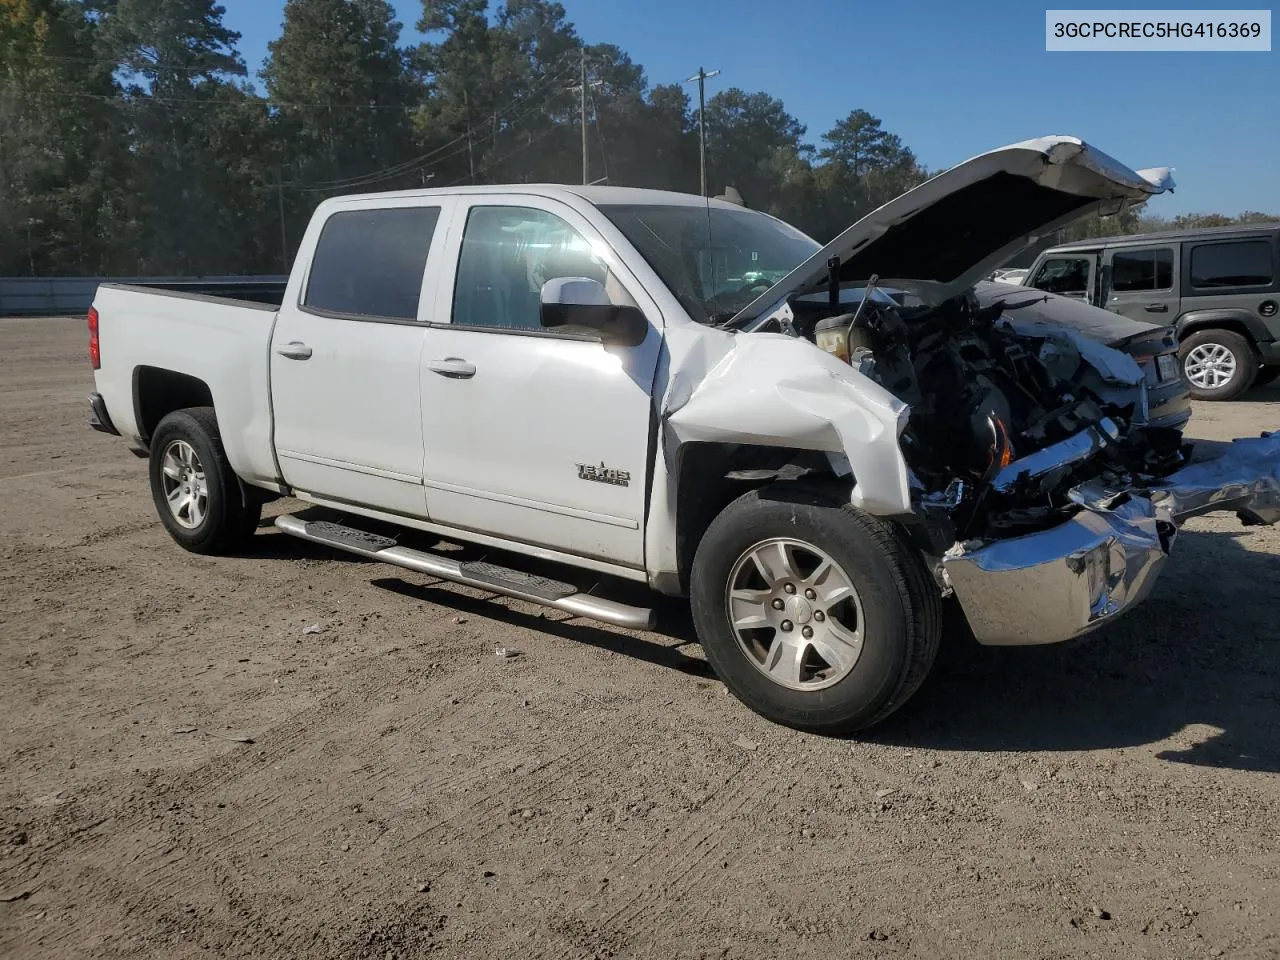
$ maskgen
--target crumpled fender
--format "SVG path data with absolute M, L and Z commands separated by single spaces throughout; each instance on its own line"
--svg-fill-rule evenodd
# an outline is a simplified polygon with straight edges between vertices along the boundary
M 697 441 L 782 446 L 844 455 L 855 478 L 851 503 L 875 515 L 899 515 L 911 512 L 910 475 L 899 446 L 899 436 L 907 421 L 909 406 L 847 364 L 803 340 L 780 334 L 738 334 L 731 348 L 686 398 L 672 395 L 663 413 L 668 451 L 683 442 Z

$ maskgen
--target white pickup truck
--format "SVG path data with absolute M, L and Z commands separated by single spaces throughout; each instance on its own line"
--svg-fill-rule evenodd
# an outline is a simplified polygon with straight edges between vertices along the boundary
M 1166 171 L 1134 172 L 1072 137 L 1050 137 L 1001 148 L 964 162 L 875 211 L 824 247 L 774 218 L 728 203 L 658 191 L 564 186 L 468 187 L 327 200 L 316 211 L 279 306 L 103 284 L 88 318 L 95 383 L 92 426 L 127 438 L 148 458 L 160 520 L 183 548 L 209 554 L 243 549 L 267 500 L 286 495 L 313 505 L 274 522 L 286 534 L 632 629 L 651 626 L 652 613 L 597 589 L 621 577 L 690 601 L 698 635 L 717 674 L 746 705 L 780 723 L 843 732 L 875 724 L 907 700 L 923 681 L 940 643 L 943 602 L 958 602 L 977 640 L 994 645 L 1058 642 L 1098 627 L 1147 596 L 1185 517 L 1222 508 L 1253 524 L 1280 520 L 1280 434 L 1192 449 L 1177 427 L 1152 421 L 1148 390 L 1170 371 L 1082 334 L 1068 314 L 1096 309 L 1051 297 L 979 298 L 974 283 L 1045 231 L 1106 206 L 1141 200 L 1170 187 Z M 387 524 L 502 550 L 503 566 L 402 545 Z

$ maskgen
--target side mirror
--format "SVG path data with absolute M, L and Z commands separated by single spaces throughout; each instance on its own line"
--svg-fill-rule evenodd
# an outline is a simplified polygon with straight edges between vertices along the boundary
M 552 329 L 575 326 L 597 331 L 606 345 L 638 346 L 647 336 L 649 325 L 641 310 L 636 306 L 612 304 L 603 284 L 593 279 L 577 277 L 549 279 L 540 290 L 540 323 L 545 328 Z

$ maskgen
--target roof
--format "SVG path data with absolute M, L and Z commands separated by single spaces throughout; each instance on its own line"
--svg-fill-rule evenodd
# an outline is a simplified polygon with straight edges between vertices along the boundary
M 715 199 L 671 191 L 626 187 L 538 183 L 497 185 L 459 186 L 444 188 L 430 188 L 393 192 L 343 195 L 332 199 L 340 201 L 379 199 L 403 199 L 502 194 L 525 194 L 555 199 L 581 198 L 594 205 L 627 204 L 702 206 L 709 204 L 713 207 L 734 211 L 744 210 L 739 205 Z
M 1169 241 L 1185 239 L 1216 238 L 1280 230 L 1280 222 L 1236 224 L 1226 226 L 1193 228 L 1085 239 L 1049 247 L 1043 252 L 1054 252 L 1078 250 L 1089 250 L 1105 246 L 1136 244 L 1147 245 L 1152 242 Z

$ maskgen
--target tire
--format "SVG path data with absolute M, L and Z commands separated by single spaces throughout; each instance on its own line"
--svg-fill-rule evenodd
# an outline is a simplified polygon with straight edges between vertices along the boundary
M 1253 386 L 1257 387 L 1267 385 L 1273 382 L 1280 374 L 1280 366 L 1265 366 L 1259 368 Z
M 229 463 L 222 445 L 213 409 L 208 406 L 175 411 L 164 418 L 156 429 L 150 443 L 150 481 L 154 502 L 162 523 L 175 541 L 189 552 L 209 555 L 226 554 L 242 548 L 253 534 L 261 515 L 262 500 L 246 491 Z
M 1238 333 L 1223 329 L 1203 329 L 1190 334 L 1180 345 L 1179 356 L 1183 378 L 1187 383 L 1193 398 L 1210 401 L 1223 401 L 1235 398 L 1251 387 L 1259 371 L 1258 359 L 1249 341 Z
M 730 504 L 711 524 L 696 551 L 690 582 L 690 600 L 697 633 L 712 667 L 731 692 L 755 712 L 786 726 L 828 734 L 844 734 L 874 726 L 903 705 L 921 687 L 941 644 L 941 594 L 921 555 L 895 524 L 828 501 L 820 493 L 792 484 L 780 484 L 747 494 Z M 850 598 L 829 605 L 828 598 L 839 596 L 842 583 L 853 588 Z M 778 577 L 768 578 L 754 558 L 761 556 Z M 735 628 L 731 616 L 741 624 L 765 621 L 761 627 Z M 850 645 L 847 641 L 856 627 L 861 641 Z M 823 563 L 831 563 L 836 572 L 824 572 Z M 784 574 L 788 564 L 795 577 Z

